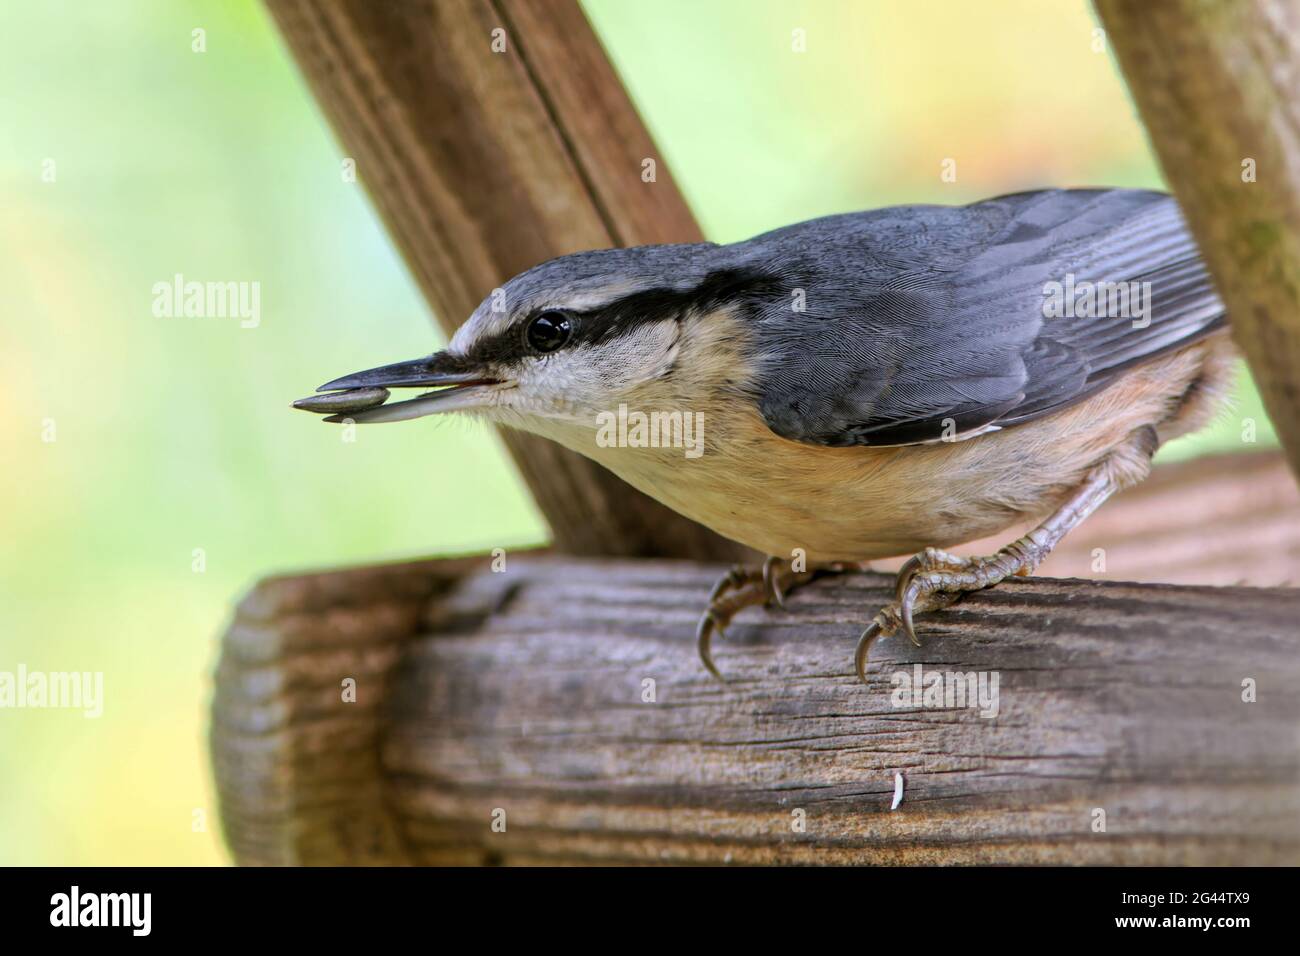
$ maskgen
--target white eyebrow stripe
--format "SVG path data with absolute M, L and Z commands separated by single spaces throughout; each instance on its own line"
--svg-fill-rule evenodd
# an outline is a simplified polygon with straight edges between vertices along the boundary
M 621 281 L 582 292 L 570 289 L 564 289 L 539 301 L 539 308 L 568 308 L 578 310 L 587 310 L 598 309 L 643 289 L 644 285 Z
M 567 309 L 575 311 L 591 311 L 600 309 L 644 289 L 644 283 L 617 281 L 593 288 L 589 287 L 583 290 L 562 286 L 543 295 L 533 297 L 525 312 L 509 308 L 509 296 L 505 297 L 506 307 L 498 311 L 492 309 L 492 304 L 500 300 L 490 296 L 469 319 L 456 330 L 448 344 L 448 351 L 460 355 L 466 354 L 474 343 L 502 334 L 525 315 L 549 309 Z

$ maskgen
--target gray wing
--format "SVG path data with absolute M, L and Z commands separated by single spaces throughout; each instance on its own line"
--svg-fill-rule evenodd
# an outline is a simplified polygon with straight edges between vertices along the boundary
M 1021 424 L 1080 401 L 1109 385 L 1126 369 L 1196 340 L 1225 322 L 1224 310 L 1173 198 L 1160 193 L 1132 190 L 1055 190 L 1006 196 L 965 207 L 904 207 L 814 221 L 750 240 L 745 259 L 778 270 L 785 284 L 805 284 L 806 312 L 771 307 L 756 319 L 764 368 L 759 385 L 761 412 L 774 432 L 796 441 L 833 446 L 910 444 L 990 426 Z M 1086 302 L 1067 295 L 1071 281 L 1077 297 L 1088 283 L 1124 283 L 1101 288 L 1136 292 L 1123 316 L 1116 316 L 1114 298 L 1088 315 L 1045 315 L 1045 304 L 1086 307 Z

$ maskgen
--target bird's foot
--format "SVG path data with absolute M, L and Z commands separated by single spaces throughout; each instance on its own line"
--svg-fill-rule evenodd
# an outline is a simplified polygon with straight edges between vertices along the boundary
M 943 609 L 959 600 L 965 593 L 991 587 L 1012 576 L 1030 575 L 1050 551 L 1054 536 L 1039 528 L 991 555 L 966 558 L 935 548 L 927 548 L 907 561 L 896 576 L 894 601 L 880 610 L 860 637 L 855 657 L 856 673 L 865 684 L 868 652 L 875 639 L 901 632 L 916 646 L 921 646 L 913 624 L 914 615 Z M 709 605 L 697 626 L 697 647 L 703 665 L 715 678 L 726 681 L 712 660 L 711 643 L 714 633 L 725 637 L 725 629 L 743 608 L 758 606 L 784 608 L 786 594 L 822 574 L 864 569 L 864 565 L 839 563 L 818 565 L 796 572 L 785 559 L 769 557 L 760 569 L 737 565 L 719 580 L 710 595 Z
M 819 574 L 842 569 L 839 565 L 821 565 L 797 572 L 786 559 L 768 557 L 760 569 L 737 565 L 719 580 L 710 594 L 709 606 L 702 616 L 697 627 L 697 645 L 700 658 L 707 670 L 717 679 L 725 681 L 712 659 L 711 644 L 713 635 L 725 636 L 725 630 L 736 614 L 745 608 L 756 606 L 785 608 L 785 597 L 792 590 L 810 581 Z
M 1036 530 L 991 555 L 967 558 L 930 547 L 908 560 L 898 573 L 895 585 L 895 600 L 880 611 L 860 637 L 855 658 L 856 672 L 864 684 L 868 651 L 875 638 L 901 632 L 916 646 L 921 646 L 913 625 L 914 615 L 944 608 L 957 601 L 966 593 L 994 586 L 1008 577 L 1030 575 L 1051 549 L 1044 537 Z

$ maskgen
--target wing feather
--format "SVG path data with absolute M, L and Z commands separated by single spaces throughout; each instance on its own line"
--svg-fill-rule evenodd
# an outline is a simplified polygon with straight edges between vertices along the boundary
M 1194 341 L 1225 323 L 1224 310 L 1173 198 L 1160 193 L 1131 190 L 1055 190 L 1006 196 L 965 207 L 900 207 L 806 223 L 750 240 L 747 255 L 779 266 L 784 281 L 808 289 L 808 309 L 800 314 L 774 306 L 762 314 L 757 332 L 769 364 L 762 377 L 760 404 L 767 424 L 784 437 L 822 445 L 882 445 L 932 441 L 947 434 L 1023 423 L 1076 403 L 1111 384 L 1124 370 Z M 1126 314 L 1050 315 L 1043 308 L 1056 286 L 1117 282 L 1137 291 Z

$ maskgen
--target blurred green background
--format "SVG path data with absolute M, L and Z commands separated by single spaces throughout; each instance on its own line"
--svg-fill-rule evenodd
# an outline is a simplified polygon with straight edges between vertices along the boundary
M 0 395 L 0 490 L 5 506 L 0 564 L 0 670 L 104 671 L 106 707 L 98 720 L 59 710 L 0 710 L 0 863 L 203 864 L 225 862 L 205 757 L 206 712 L 216 640 L 233 602 L 258 577 L 274 572 L 540 543 L 546 531 L 492 433 L 431 418 L 399 428 L 360 429 L 354 445 L 287 405 L 329 376 L 430 351 L 438 345 L 430 318 L 359 185 L 342 181 L 339 149 L 260 6 L 251 2 L 116 1 L 6 3 L 0 11 L 0 178 L 5 203 L 0 223 Z M 590 0 L 584 5 L 710 238 L 724 242 L 821 214 L 913 201 L 959 202 L 1042 185 L 1160 186 L 1160 178 L 1108 52 L 1096 50 L 1095 23 L 1083 0 L 726 2 Z M 179 272 L 189 279 L 260 282 L 261 325 L 242 329 L 237 319 L 155 318 L 152 287 Z M 1240 447 L 1240 416 L 1266 420 L 1248 383 L 1231 420 L 1162 454 L 1175 456 Z M 957 182 L 940 181 L 940 163 L 956 159 Z M 807 52 L 792 52 L 792 30 L 806 30 Z M 191 51 L 193 29 L 206 30 L 206 52 Z

